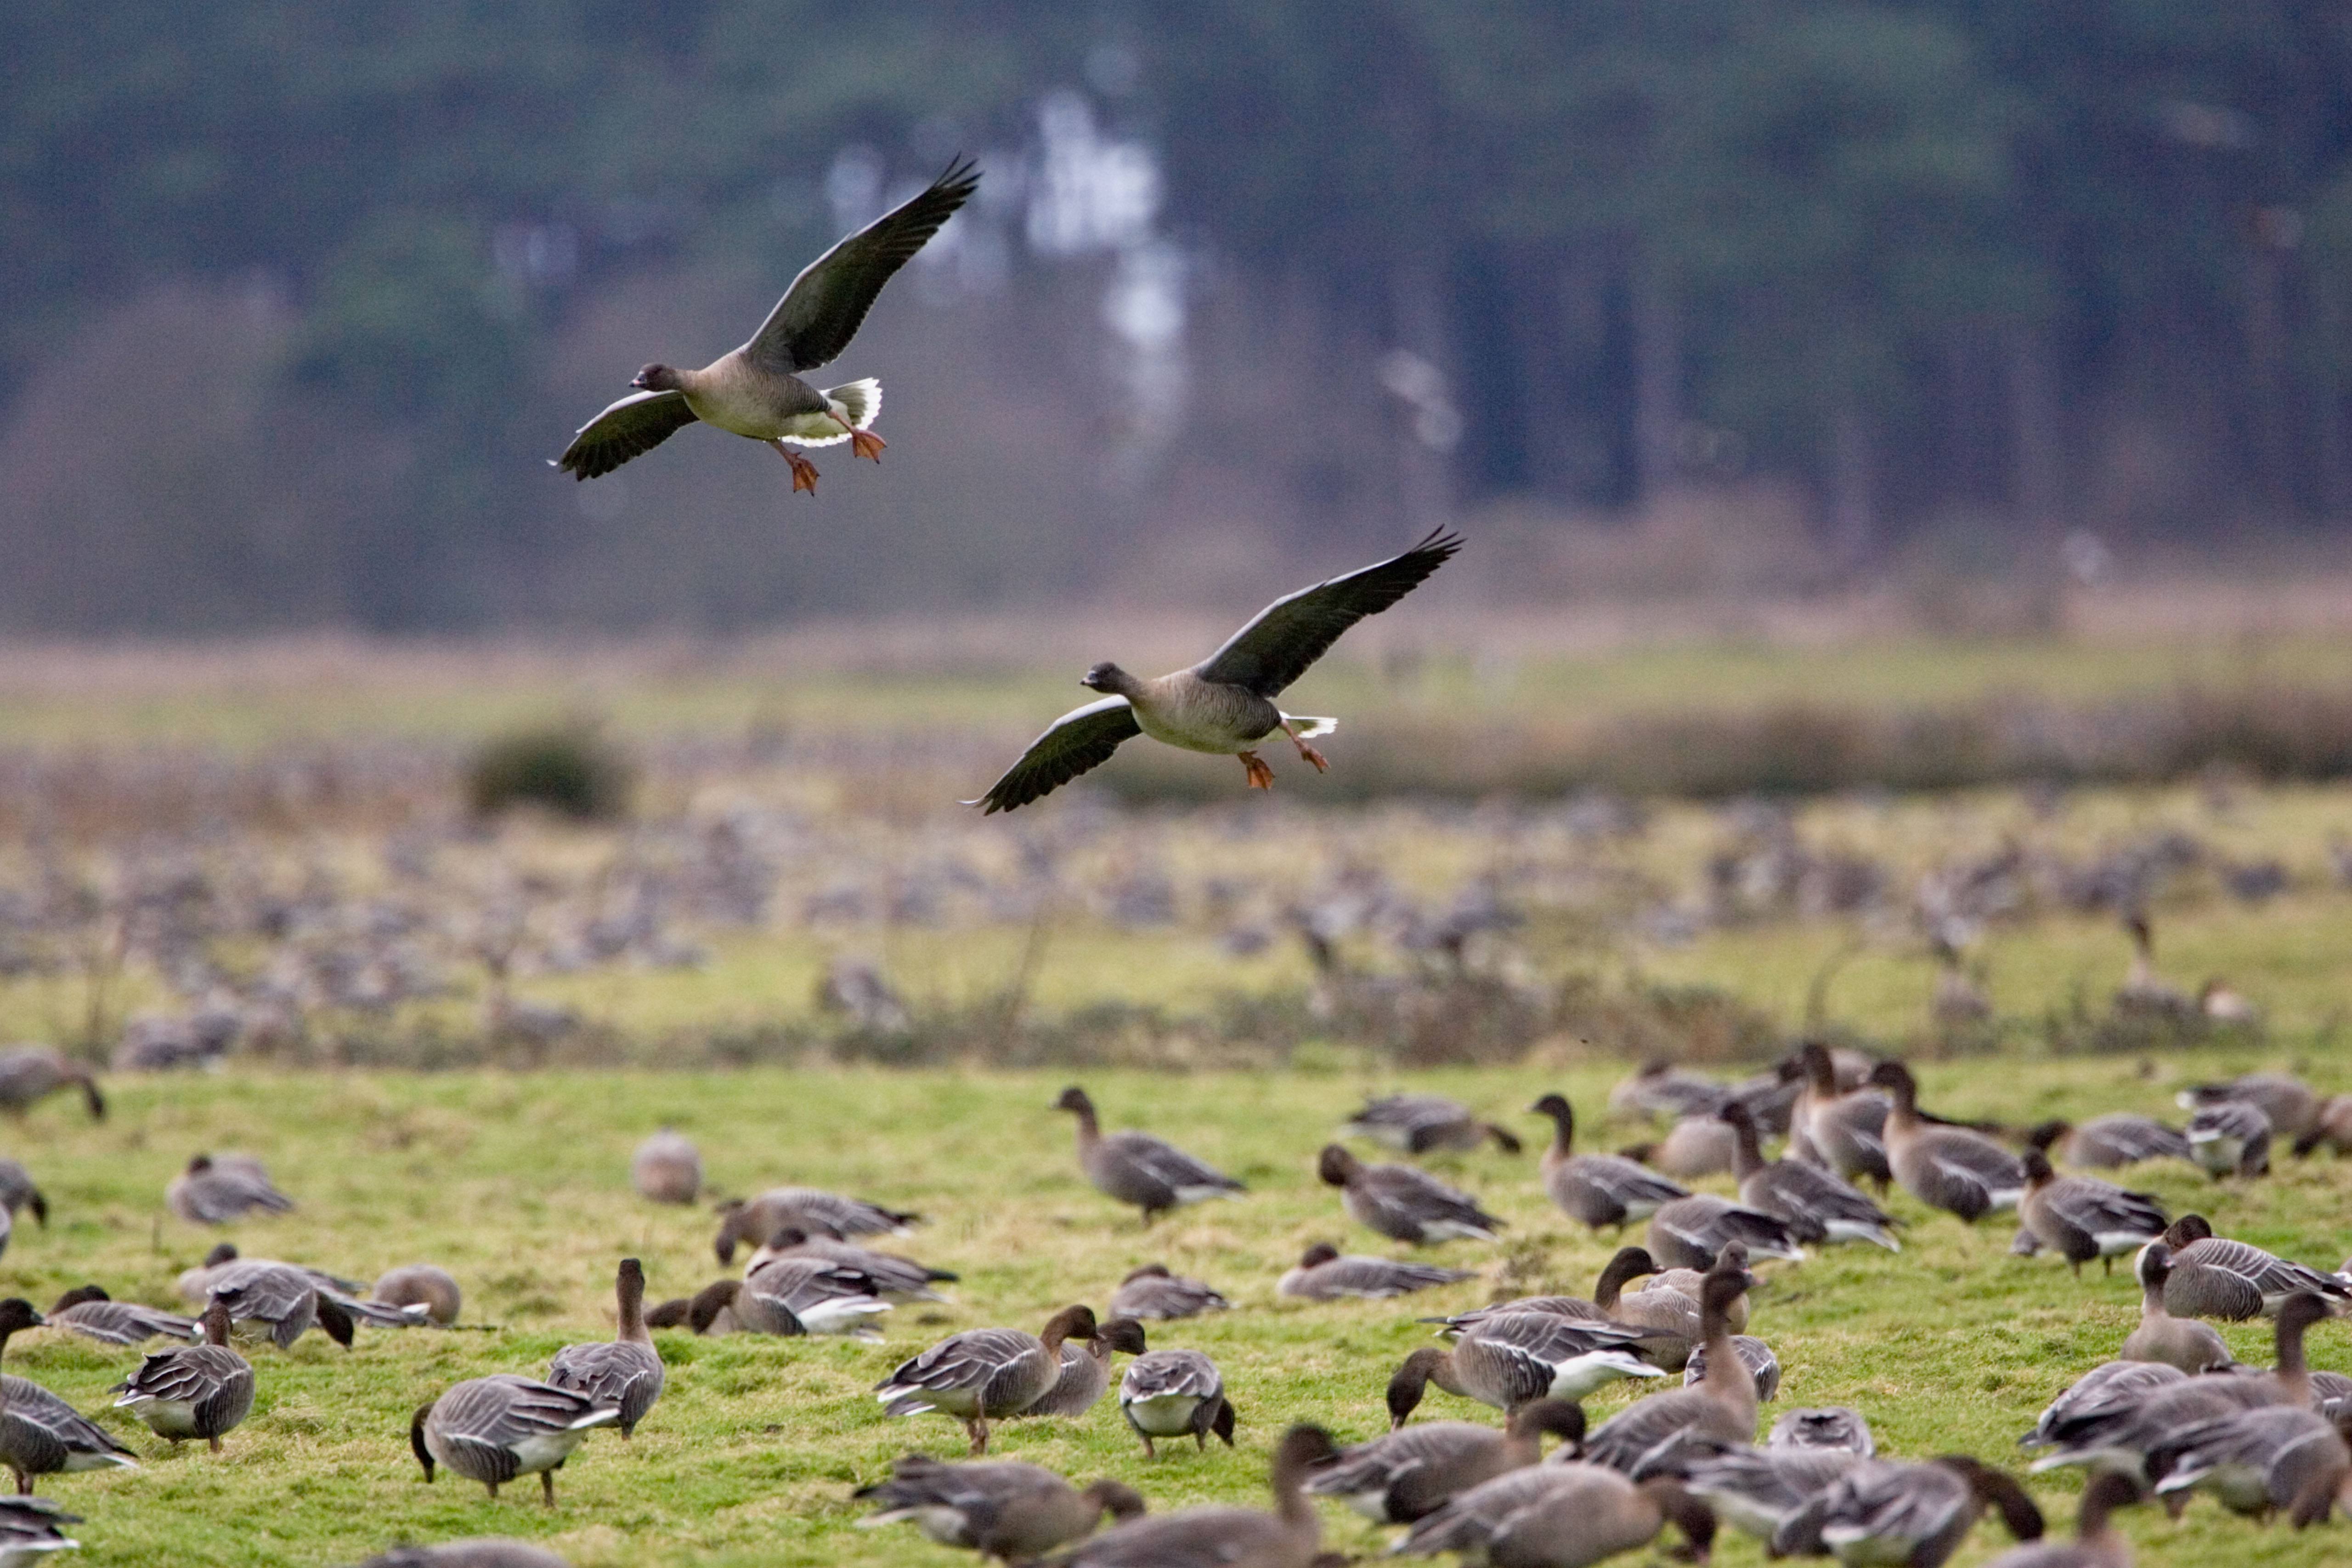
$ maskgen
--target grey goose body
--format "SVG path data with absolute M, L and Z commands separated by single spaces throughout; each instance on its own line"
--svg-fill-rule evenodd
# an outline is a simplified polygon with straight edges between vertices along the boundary
M 1516 1135 L 1496 1124 L 1479 1120 L 1467 1106 L 1445 1097 L 1423 1094 L 1398 1094 L 1370 1100 L 1342 1125 L 1341 1131 L 1349 1135 L 1363 1137 L 1402 1152 L 1417 1155 L 1441 1150 L 1467 1151 L 1490 1139 L 1505 1153 L 1518 1153 L 1522 1146 Z
M 2246 1100 L 2222 1100 L 2200 1105 L 2191 1115 L 2185 1132 L 2192 1161 L 2217 1181 L 2231 1175 L 2251 1178 L 2268 1173 L 2273 1127 L 2260 1105 Z
M 221 1437 L 244 1420 L 253 1405 L 257 1383 L 252 1364 L 227 1345 L 231 1322 L 226 1306 L 215 1300 L 203 1320 L 206 1342 L 147 1354 L 142 1365 L 116 1388 L 116 1407 L 128 1409 L 159 1436 L 176 1443 L 203 1437 L 215 1454 L 221 1450 Z
M 2162 1363 L 2190 1375 L 2229 1366 L 2235 1361 L 2225 1342 L 2212 1327 L 2193 1318 L 2175 1317 L 2168 1309 L 2164 1296 L 2170 1271 L 2170 1248 L 2159 1240 L 2144 1247 L 2135 1263 L 2135 1275 L 2143 1290 L 2141 1322 L 2124 1342 L 2116 1355 L 2120 1361 Z
M 1541 1399 L 1579 1400 L 1609 1383 L 1626 1378 L 1654 1378 L 1664 1374 L 1635 1352 L 1643 1331 L 1630 1326 L 1569 1318 L 1550 1313 L 1522 1312 L 1496 1315 L 1460 1335 L 1447 1351 L 1426 1347 L 1412 1352 L 1392 1375 L 1385 1395 L 1392 1426 L 1402 1426 L 1419 1405 L 1428 1384 L 1509 1413 Z
M 974 1456 L 986 1452 L 991 1421 L 1019 1413 L 1053 1388 L 1061 1374 L 1060 1351 L 1066 1339 L 1091 1339 L 1098 1330 L 1092 1311 L 1083 1306 L 1071 1306 L 1051 1317 L 1037 1336 L 1003 1327 L 972 1330 L 952 1335 L 902 1363 L 877 1386 L 876 1395 L 888 1416 L 904 1416 L 938 1410 L 963 1420 Z
M 1867 1458 L 1875 1453 L 1874 1437 L 1864 1415 L 1850 1406 L 1799 1408 L 1786 1412 L 1776 1419 L 1766 1438 L 1766 1447 L 1776 1449 L 1820 1449 L 1842 1451 Z
M 1297 1263 L 1278 1279 L 1277 1295 L 1307 1300 L 1384 1299 L 1475 1279 L 1476 1272 L 1366 1256 L 1344 1256 L 1328 1242 L 1310 1245 Z
M 1318 1174 L 1322 1183 L 1341 1189 L 1343 1207 L 1360 1223 L 1392 1239 L 1416 1244 L 1430 1244 L 1456 1239 L 1493 1240 L 1506 1222 L 1482 1209 L 1474 1198 L 1416 1168 L 1399 1164 L 1364 1164 L 1341 1145 L 1330 1144 L 1318 1155 Z
M 1859 1460 L 1781 1523 L 1770 1544 L 1775 1555 L 1835 1555 L 1844 1563 L 1904 1563 L 1915 1568 L 1940 1568 L 1956 1552 L 1989 1505 L 1999 1509 L 2011 1534 L 2021 1541 L 2038 1541 L 2044 1528 L 2040 1510 L 2013 1479 L 1967 1456 L 1954 1455 L 1926 1463 L 1875 1459 Z
M 19 1493 L 31 1493 L 37 1476 L 111 1468 L 136 1468 L 131 1450 L 59 1396 L 37 1384 L 13 1374 L 0 1374 L 0 1463 L 12 1472 Z M 20 1297 L 0 1300 L 0 1358 L 5 1358 L 6 1342 L 16 1331 L 43 1325 L 43 1317 Z
M 1306 1488 L 1312 1494 L 1338 1498 L 1357 1512 L 1379 1523 L 1411 1523 L 1437 1510 L 1455 1496 L 1508 1471 L 1535 1465 L 1540 1458 L 1540 1437 L 1548 1432 L 1562 1439 L 1562 1452 L 1571 1451 L 1585 1433 L 1585 1417 L 1578 1405 L 1546 1398 L 1520 1406 L 1503 1429 L 1452 1420 L 1406 1426 L 1343 1451 L 1337 1460 L 1318 1470 Z
M 69 1087 L 79 1089 L 91 1121 L 104 1121 L 107 1104 L 89 1068 L 47 1047 L 26 1045 L 0 1051 L 0 1111 L 21 1116 L 45 1097 Z
M 1312 1471 L 1338 1452 L 1325 1431 L 1304 1424 L 1290 1427 L 1276 1447 L 1269 1479 L 1276 1506 L 1274 1512 L 1212 1505 L 1125 1523 L 1071 1547 L 1047 1561 L 1056 1568 L 1312 1568 L 1320 1549 L 1320 1520 L 1302 1489 Z
M 1784 1522 L 1868 1455 L 1837 1447 L 1732 1447 L 1689 1462 L 1685 1487 L 1711 1508 L 1719 1520 L 1762 1542 L 1769 1542 Z
M 2314 1292 L 2341 1310 L 2352 1300 L 2352 1282 L 2280 1258 L 2249 1243 L 2215 1236 L 2202 1215 L 2184 1215 L 2165 1231 L 2163 1239 L 2170 1248 L 2165 1305 L 2176 1316 L 2241 1321 L 2259 1315 L 2275 1317 L 2285 1300 L 2296 1293 Z
M 2035 1426 L 2019 1438 L 2020 1447 L 2033 1448 L 2071 1447 L 2078 1439 L 2105 1429 L 2136 1412 L 2146 1401 L 2161 1391 L 2186 1381 L 2189 1374 L 2170 1363 L 2119 1358 L 2096 1366 L 2060 1392 L 2040 1415 Z
M 1789 1223 L 1773 1215 L 1704 1192 L 1674 1200 L 1659 1207 L 1649 1218 L 1646 1239 L 1652 1257 L 1671 1268 L 1708 1269 L 1725 1247 L 1737 1241 L 1753 1257 L 1801 1261 L 1806 1256 Z
M 1674 1479 L 1662 1478 L 1637 1484 L 1614 1471 L 1582 1462 L 1545 1464 L 1510 1471 L 1458 1495 L 1444 1507 L 1418 1522 L 1393 1552 L 1404 1554 L 1457 1553 L 1465 1563 L 1494 1568 L 1580 1568 L 1647 1545 L 1672 1521 L 1685 1533 L 1693 1560 L 1706 1561 L 1715 1530 L 1714 1515 Z
M 1101 1320 L 1092 1341 L 1066 1340 L 1059 1349 L 1059 1372 L 1052 1386 L 1014 1415 L 1020 1417 L 1043 1416 L 1076 1417 L 1087 1414 L 1110 1387 L 1113 1352 L 1141 1356 L 1150 1349 L 1142 1326 L 1134 1320 L 1111 1317 Z
M 837 1335 L 872 1341 L 881 1337 L 873 1321 L 893 1309 L 879 1294 L 877 1282 L 863 1271 L 818 1258 L 790 1256 L 772 1258 L 737 1281 L 718 1281 L 698 1293 L 689 1304 L 688 1323 L 698 1334 L 747 1332 L 788 1337 Z
M 1246 1190 L 1244 1185 L 1161 1140 L 1136 1131 L 1102 1134 L 1095 1105 L 1082 1089 L 1073 1086 L 1064 1090 L 1054 1108 L 1076 1114 L 1077 1153 L 1081 1169 L 1097 1188 L 1114 1200 L 1139 1207 L 1147 1227 L 1157 1216 L 1179 1206 L 1226 1196 Z
M 1664 1058 L 1653 1058 L 1612 1088 L 1608 1101 L 1611 1110 L 1621 1115 L 1646 1115 L 1678 1120 L 1692 1116 L 1715 1115 L 1732 1095 L 1729 1087 L 1717 1080 L 1685 1071 Z
M 413 1415 L 410 1445 L 429 1485 L 438 1465 L 485 1486 L 493 1500 L 500 1486 L 523 1475 L 539 1474 L 545 1505 L 554 1506 L 553 1475 L 596 1427 L 616 1424 L 619 1410 L 581 1393 L 514 1374 L 493 1374 L 459 1383 Z
M 892 1479 L 860 1488 L 852 1497 L 874 1504 L 877 1511 L 859 1521 L 860 1528 L 877 1528 L 903 1521 L 915 1523 L 929 1539 L 944 1545 L 974 1551 L 1006 1563 L 1025 1563 L 1090 1532 L 1108 1512 L 1115 1521 L 1139 1519 L 1147 1513 L 1143 1498 L 1121 1483 L 1105 1478 L 1078 1489 L 1058 1475 L 1032 1464 L 1012 1461 L 941 1462 L 919 1453 L 894 1460 Z
M 677 1205 L 692 1205 L 702 1191 L 703 1165 L 696 1144 L 675 1130 L 666 1127 L 641 1142 L 632 1155 L 631 1180 L 634 1190 L 650 1201 Z
M 1617 1227 L 1652 1216 L 1663 1205 L 1689 1195 L 1688 1190 L 1634 1162 L 1615 1155 L 1574 1153 L 1574 1110 L 1567 1100 L 1555 1092 L 1543 1096 L 1529 1108 L 1531 1113 L 1548 1116 L 1554 1121 L 1554 1136 L 1541 1157 L 1540 1169 L 1546 1194 L 1561 1213 L 1592 1228 Z
M 2319 1096 L 2299 1079 L 2284 1074 L 2257 1071 L 2223 1082 L 2196 1085 L 2176 1095 L 2176 1103 L 2193 1111 L 2231 1102 L 2250 1104 L 2261 1110 L 2276 1136 L 2296 1145 L 2318 1128 L 2326 1104 Z
M 1147 1458 L 1156 1457 L 1156 1439 L 1191 1435 L 1196 1439 L 1196 1450 L 1204 1449 L 1206 1436 L 1213 1431 L 1231 1448 L 1236 1415 L 1224 1392 L 1222 1375 L 1211 1358 L 1197 1350 L 1156 1350 L 1139 1355 L 1128 1365 L 1119 1384 L 1118 1406 L 1123 1419 L 1141 1440 Z
M 46 1317 L 47 1326 L 60 1328 L 102 1342 L 125 1346 L 140 1344 L 158 1336 L 194 1342 L 204 1337 L 196 1319 L 141 1304 L 115 1301 L 95 1284 L 79 1287 L 63 1293 Z
M 948 1299 L 932 1288 L 933 1284 L 956 1281 L 960 1276 L 897 1255 L 878 1252 L 829 1236 L 814 1234 L 800 1225 L 782 1226 L 746 1264 L 746 1278 L 767 1263 L 783 1258 L 813 1258 L 862 1274 L 872 1284 L 873 1293 L 891 1302 L 941 1302 Z
M 166 1203 L 174 1214 L 192 1224 L 224 1226 L 252 1213 L 278 1214 L 293 1210 L 294 1201 L 275 1187 L 260 1163 L 248 1156 L 229 1154 L 216 1156 L 200 1153 L 193 1157 L 184 1171 L 166 1185 Z
M 1847 1181 L 1818 1166 L 1789 1159 L 1769 1162 L 1763 1158 L 1754 1118 L 1745 1106 L 1734 1101 L 1721 1112 L 1720 1122 L 1727 1127 L 1736 1142 L 1732 1167 L 1744 1205 L 1783 1221 L 1797 1242 L 1865 1241 L 1890 1250 L 1900 1250 L 1900 1243 L 1892 1234 L 1893 1218 Z
M 1695 1384 L 1643 1397 L 1612 1416 L 1589 1436 L 1582 1453 L 1589 1461 L 1630 1474 L 1645 1474 L 1670 1456 L 1694 1447 L 1749 1445 L 1754 1441 L 1759 1404 L 1756 1381 L 1738 1356 L 1728 1324 L 1728 1308 L 1753 1284 L 1742 1247 L 1736 1242 L 1726 1246 L 1706 1279 L 1702 1301 L 1703 1327 L 1700 1343 L 1706 1349 L 1706 1375 Z
M 2028 1141 L 2045 1149 L 2057 1163 L 2077 1167 L 2108 1169 L 2158 1158 L 2192 1159 L 2192 1150 L 2183 1131 L 2146 1116 L 2117 1112 L 2092 1117 L 2079 1125 L 2053 1120 L 2032 1130 Z
M 1776 1398 L 1781 1370 L 1778 1357 L 1768 1342 L 1755 1336 L 1736 1335 L 1729 1341 L 1739 1363 L 1754 1381 L 1758 1401 L 1768 1404 Z M 1701 1382 L 1706 1374 L 1706 1358 L 1704 1344 L 1693 1345 L 1683 1370 L 1685 1387 Z
M 1789 1153 L 1791 1158 L 1823 1166 L 1849 1183 L 1869 1179 L 1883 1195 L 1893 1178 L 1885 1141 L 1885 1123 L 1891 1103 L 1886 1094 L 1867 1083 L 1867 1066 L 1860 1081 L 1849 1084 L 1842 1078 L 1835 1054 L 1817 1042 L 1807 1042 L 1793 1059 L 1801 1086 L 1791 1110 Z
M 615 1408 L 620 1434 L 626 1440 L 660 1395 L 665 1383 L 665 1366 L 649 1333 L 644 1313 L 645 1279 L 639 1259 L 624 1258 L 615 1272 L 616 1328 L 614 1340 L 574 1344 L 557 1352 L 551 1363 L 546 1382 Z
M 455 1324 L 462 1308 L 462 1291 L 454 1277 L 437 1266 L 427 1264 L 399 1265 L 379 1276 L 371 1291 L 371 1301 L 404 1312 L 421 1307 L 424 1321 L 440 1328 Z
M 2083 1263 L 2097 1258 L 2110 1272 L 2114 1257 L 2140 1248 L 2162 1236 L 2169 1220 L 2152 1194 L 2125 1191 L 2097 1178 L 2057 1175 L 2040 1148 L 2028 1148 L 2021 1160 L 2027 1184 L 2019 1205 L 2021 1221 L 2041 1244 L 2061 1254 L 2078 1276 Z
M 79 1549 L 80 1542 L 65 1533 L 68 1526 L 82 1522 L 82 1516 L 72 1514 L 47 1500 L 31 1496 L 0 1496 L 0 1564 L 6 1568 L 26 1568 L 54 1552 Z
M 1231 1310 L 1233 1302 L 1200 1279 L 1171 1274 L 1164 1265 L 1148 1264 L 1134 1269 L 1124 1278 L 1108 1305 L 1110 1314 L 1143 1320 L 1178 1320 L 1209 1312 Z
M 1884 1125 L 1889 1166 L 1896 1181 L 1919 1202 L 1945 1210 L 1971 1224 L 1987 1214 L 2015 1207 L 2024 1194 L 2025 1180 L 2023 1163 L 1990 1139 L 1966 1128 L 1927 1122 L 1917 1110 L 1916 1080 L 1903 1064 L 1889 1061 L 1874 1068 L 1871 1082 L 1887 1090 L 1892 1102 Z
M 771 1189 L 750 1201 L 731 1201 L 720 1206 L 721 1226 L 713 1247 L 719 1263 L 731 1263 L 739 1245 L 761 1246 L 782 1228 L 797 1225 L 811 1235 L 829 1233 L 841 1237 L 908 1235 L 923 1217 L 918 1213 L 893 1210 L 874 1203 L 813 1188 L 786 1186 Z
M 2352 1454 L 2336 1424 L 2305 1405 L 2277 1405 L 2244 1410 L 2202 1422 L 2179 1431 L 2149 1453 L 2147 1467 L 2158 1495 L 2168 1498 L 2196 1489 L 2207 1490 L 2233 1513 L 2265 1516 L 2285 1512 L 2297 1529 L 2326 1521 L 2352 1469 Z

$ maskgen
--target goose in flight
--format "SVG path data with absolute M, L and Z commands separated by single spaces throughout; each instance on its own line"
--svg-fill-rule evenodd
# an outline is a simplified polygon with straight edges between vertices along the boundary
M 553 466 L 583 480 L 607 474 L 698 419 L 771 446 L 793 467 L 793 490 L 814 492 L 819 473 L 808 460 L 784 443 L 811 447 L 849 441 L 854 454 L 878 461 L 885 443 L 869 429 L 881 405 L 882 388 L 871 378 L 821 390 L 802 377 L 845 351 L 886 282 L 925 245 L 976 190 L 980 174 L 971 161 L 958 160 L 920 194 L 837 244 L 802 271 L 751 341 L 699 370 L 648 363 L 630 383 L 635 392 L 609 405 L 580 431 Z
M 1275 774 L 1253 748 L 1280 731 L 1318 771 L 1328 771 L 1328 762 L 1308 742 L 1336 729 L 1336 719 L 1296 717 L 1278 710 L 1274 700 L 1358 621 L 1393 605 L 1459 551 L 1461 539 L 1440 529 L 1400 555 L 1276 599 L 1201 664 L 1154 679 L 1138 679 L 1112 662 L 1097 663 L 1079 683 L 1108 695 L 1059 718 L 981 798 L 965 803 L 991 814 L 1024 805 L 1108 760 L 1120 742 L 1142 733 L 1184 750 L 1239 756 L 1251 787 L 1271 789 Z

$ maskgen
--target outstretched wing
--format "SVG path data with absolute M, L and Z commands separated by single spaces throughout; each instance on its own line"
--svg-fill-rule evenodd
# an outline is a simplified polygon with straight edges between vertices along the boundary
M 698 421 L 681 392 L 636 392 L 609 405 L 578 433 L 561 457 L 550 465 L 573 473 L 578 479 L 599 477 L 660 444 L 677 430 Z
M 1207 659 L 1193 668 L 1193 673 L 1209 681 L 1242 687 L 1269 700 L 1297 679 L 1356 621 L 1387 609 L 1429 576 L 1461 547 L 1462 540 L 1440 528 L 1403 554 L 1286 595 L 1268 606 Z
M 801 272 L 743 352 L 761 368 L 792 374 L 825 364 L 845 349 L 886 282 L 931 238 L 976 189 L 980 176 L 972 162 L 959 159 L 919 195 L 836 245 Z
M 1013 809 L 1034 800 L 1107 761 L 1121 742 L 1141 732 L 1127 698 L 1115 696 L 1086 705 L 1061 717 L 1031 744 L 1019 761 L 980 798 L 960 804 L 984 806 L 984 814 Z

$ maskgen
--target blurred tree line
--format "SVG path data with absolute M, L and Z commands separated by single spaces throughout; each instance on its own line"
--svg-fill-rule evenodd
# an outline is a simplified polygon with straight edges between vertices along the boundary
M 1358 510 L 1443 510 L 1512 495 L 1567 507 L 1631 508 L 1677 486 L 1761 474 L 1807 486 L 1828 556 L 1857 573 L 1958 520 L 2030 542 L 2081 517 L 2179 535 L 2351 517 L 2352 9 L 2339 1 L 1591 0 L 1195 0 L 1181 5 L 959 0 L 854 9 L 791 0 L 532 0 L 497 7 L 225 0 L 205 7 L 18 0 L 0 66 L 0 363 L 17 395 L 1 418 L 18 454 L 89 447 L 74 478 L 0 502 L 1 624 L 37 630 L 187 629 L 341 618 L 389 628 L 458 627 L 504 617 L 627 619 L 627 599 L 552 592 L 554 565 L 587 546 L 548 480 L 550 363 L 617 282 L 696 267 L 773 286 L 836 232 L 843 148 L 879 148 L 894 175 L 924 174 L 951 151 L 1026 147 L 1041 99 L 1072 87 L 1158 161 L 1168 237 L 1200 278 L 1313 331 L 1321 365 L 1360 369 L 1391 423 L 1316 451 L 1241 453 L 1285 470 L 1300 535 L 1345 531 Z M 167 375 L 143 328 L 89 349 L 91 325 L 145 292 L 194 279 L 272 325 L 248 437 L 214 435 L 235 379 L 199 322 L 173 329 L 187 373 Z M 308 475 L 266 503 L 182 519 L 105 476 L 161 464 L 165 495 L 200 491 L 234 458 Z M 1032 337 L 1067 280 L 1038 259 L 1035 215 L 1007 266 Z M 74 344 L 110 370 L 86 405 L 26 391 Z M 163 611 L 135 559 L 214 586 Z M 739 620 L 820 606 L 782 583 L 729 612 Z M 1234 442 L 1232 428 L 1198 417 L 1189 440 Z

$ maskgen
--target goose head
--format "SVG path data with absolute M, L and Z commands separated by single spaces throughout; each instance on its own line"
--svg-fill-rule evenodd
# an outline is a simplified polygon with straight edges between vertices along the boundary
M 413 1415 L 409 1436 L 411 1448 L 422 1468 L 425 1483 L 431 1485 L 435 1479 L 436 1461 L 425 1441 L 426 1424 L 436 1405 L 433 1402 L 419 1407 Z
M 1362 1165 L 1348 1150 L 1337 1144 L 1324 1146 L 1318 1156 L 1318 1173 L 1321 1181 L 1329 1185 L 1343 1187 L 1362 1171 Z
M 630 385 L 635 389 L 656 392 L 680 391 L 682 385 L 677 372 L 672 367 L 656 363 L 645 365 L 631 381 Z
M 1134 683 L 1134 679 L 1114 662 L 1103 661 L 1092 666 L 1080 679 L 1079 684 L 1091 689 L 1110 694 L 1125 693 Z

